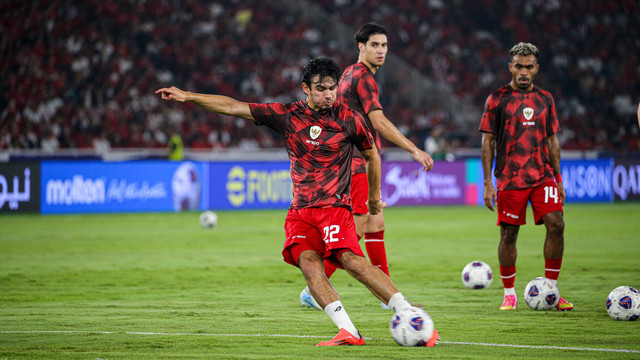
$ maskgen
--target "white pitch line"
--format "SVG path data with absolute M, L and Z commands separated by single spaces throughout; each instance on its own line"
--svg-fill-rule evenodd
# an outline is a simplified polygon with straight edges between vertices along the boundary
M 146 332 L 135 332 L 127 331 L 123 332 L 115 331 L 80 331 L 62 330 L 22 331 L 18 330 L 16 331 L 0 331 L 0 334 L 22 333 L 27 334 L 60 333 L 75 334 L 75 333 L 94 334 L 114 334 L 137 335 L 168 336 L 219 336 L 242 337 L 275 337 L 298 338 L 325 338 L 325 336 L 305 335 L 269 334 L 234 334 L 212 333 L 168 333 Z M 537 345 L 528 345 L 506 344 L 445 341 L 440 340 L 438 344 L 466 345 L 475 346 L 498 347 L 520 348 L 531 349 L 565 350 L 578 351 L 604 352 L 625 353 L 636 353 L 640 354 L 640 350 L 600 348 L 565 347 L 559 346 Z M 381 338 L 373 338 L 365 337 L 366 340 L 378 340 L 393 341 L 393 339 Z

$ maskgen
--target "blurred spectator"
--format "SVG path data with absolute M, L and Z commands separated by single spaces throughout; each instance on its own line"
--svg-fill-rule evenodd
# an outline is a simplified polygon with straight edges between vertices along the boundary
M 442 126 L 438 126 L 433 128 L 430 133 L 427 137 L 424 142 L 424 147 L 425 151 L 431 155 L 434 160 L 439 160 L 444 159 L 446 154 L 451 151 L 447 143 L 447 140 L 444 136 L 444 130 Z
M 59 149 L 59 142 L 57 138 L 53 133 L 53 132 L 50 128 L 46 128 L 48 129 L 45 129 L 41 143 L 41 150 L 46 153 L 53 153 Z
M 184 160 L 184 148 L 182 139 L 178 131 L 174 128 L 172 134 L 169 139 L 167 148 L 168 154 L 168 160 Z
M 100 128 L 97 135 L 93 138 L 92 142 L 92 146 L 94 150 L 97 154 L 104 154 L 110 151 L 111 146 L 109 141 L 105 135 L 104 130 L 103 132 Z

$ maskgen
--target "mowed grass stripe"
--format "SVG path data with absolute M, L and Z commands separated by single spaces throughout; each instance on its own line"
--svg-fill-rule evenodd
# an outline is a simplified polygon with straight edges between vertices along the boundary
M 606 314 L 605 298 L 614 287 L 625 285 L 639 287 L 640 203 L 622 204 L 568 204 L 565 209 L 565 256 L 559 283 L 561 294 L 577 307 L 569 313 L 531 311 L 521 297 L 527 282 L 544 272 L 543 246 L 544 226 L 533 226 L 530 209 L 527 215 L 529 223 L 521 228 L 518 243 L 518 269 L 515 286 L 522 305 L 514 312 L 497 311 L 503 297 L 497 262 L 498 228 L 495 224 L 495 214 L 481 207 L 387 208 L 385 240 L 392 279 L 407 298 L 424 303 L 444 341 L 434 349 L 399 348 L 390 338 L 388 325 L 392 312 L 380 309 L 380 302 L 343 271 L 338 271 L 331 279 L 356 326 L 368 340 L 365 347 L 317 351 L 315 343 L 332 338 L 337 330 L 324 313 L 302 308 L 297 298 L 305 283 L 300 272 L 282 261 L 284 210 L 219 212 L 219 225 L 213 229 L 203 229 L 198 222 L 199 213 L 102 214 L 51 216 L 9 214 L 0 216 L 0 359 L 64 359 L 73 358 L 148 359 L 174 358 L 261 359 L 354 358 L 417 359 L 430 358 L 484 359 L 507 358 L 637 358 L 640 350 L 640 322 L 616 322 Z M 464 265 L 473 260 L 484 260 L 494 269 L 494 283 L 486 290 L 468 290 L 461 284 L 460 273 Z M 78 331 L 73 333 L 27 333 L 21 331 Z M 95 332 L 96 328 L 113 332 L 107 336 Z
M 437 345 L 447 344 L 456 345 L 485 346 L 492 347 L 506 347 L 530 349 L 542 349 L 561 350 L 584 351 L 607 352 L 624 353 L 640 353 L 640 350 L 597 348 L 566 347 L 558 346 L 535 346 L 529 345 L 507 344 L 481 343 L 449 341 L 440 340 Z M 325 336 L 281 334 L 215 334 L 197 333 L 193 334 L 185 333 L 164 333 L 142 332 L 128 332 L 126 331 L 121 334 L 134 335 L 167 336 L 196 336 L 219 337 L 274 337 L 297 338 L 324 338 Z M 25 330 L 23 331 L 0 331 L 0 333 L 13 333 L 36 334 L 56 333 L 69 334 L 83 333 L 104 334 L 116 334 L 121 332 L 103 331 L 73 331 L 67 330 L 31 331 Z M 387 338 L 378 339 L 378 338 L 363 337 L 367 340 L 373 340 L 394 341 L 393 339 Z

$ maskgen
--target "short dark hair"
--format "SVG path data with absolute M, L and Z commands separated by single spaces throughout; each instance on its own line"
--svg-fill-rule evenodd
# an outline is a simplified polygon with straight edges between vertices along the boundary
M 308 86 L 311 87 L 311 79 L 318 74 L 321 81 L 327 77 L 334 79 L 336 83 L 339 81 L 341 74 L 341 70 L 337 64 L 332 58 L 326 57 L 318 57 L 311 60 L 303 69 L 301 81 Z
M 356 43 L 365 43 L 365 45 L 371 36 L 371 35 L 380 34 L 387 35 L 387 31 L 385 27 L 377 23 L 373 22 L 369 22 L 361 26 L 356 32 L 355 37 Z
M 521 42 L 512 47 L 509 53 L 511 60 L 516 55 L 525 56 L 534 55 L 537 62 L 539 55 L 539 50 L 534 44 Z

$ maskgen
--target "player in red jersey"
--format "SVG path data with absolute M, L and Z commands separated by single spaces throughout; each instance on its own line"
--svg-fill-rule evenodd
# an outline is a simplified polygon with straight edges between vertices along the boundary
M 377 135 L 377 131 L 386 139 L 410 153 L 414 159 L 427 171 L 433 167 L 433 161 L 430 155 L 416 147 L 410 140 L 406 138 L 384 114 L 379 98 L 379 90 L 374 76 L 376 72 L 384 63 L 388 49 L 387 32 L 384 27 L 376 23 L 368 23 L 361 26 L 354 35 L 359 51 L 358 62 L 350 66 L 343 72 L 338 88 L 338 100 L 363 115 L 366 124 L 376 140 L 376 145 L 380 150 L 380 139 Z M 359 238 L 364 235 L 367 253 L 372 264 L 379 268 L 388 276 L 389 272 L 384 240 L 384 217 L 382 211 L 376 214 L 370 214 L 367 209 L 367 178 L 365 172 L 365 159 L 356 152 L 352 164 L 353 175 L 352 180 L 351 193 L 356 230 Z M 336 268 L 329 263 L 325 263 L 325 270 L 328 278 L 332 275 Z
M 566 196 L 562 181 L 560 163 L 560 148 L 556 133 L 560 130 L 553 98 L 551 94 L 532 83 L 539 69 L 538 58 L 539 52 L 537 47 L 529 43 L 519 43 L 510 50 L 509 69 L 512 75 L 511 82 L 495 91 L 487 98 L 479 130 L 482 132 L 482 162 L 484 177 L 484 201 L 487 208 L 494 211 L 494 201 L 497 206 L 500 231 L 499 256 L 500 272 L 504 288 L 504 301 L 501 310 L 515 310 L 517 306 L 517 297 L 514 289 L 517 251 L 516 244 L 520 225 L 525 225 L 527 202 L 531 202 L 535 224 L 545 224 L 546 230 L 544 249 L 545 267 L 545 276 L 553 281 L 556 285 L 562 262 L 564 247 L 564 233 L 563 206 Z M 573 305 L 561 297 L 556 310 L 573 310 Z M 497 179 L 497 195 L 490 176 L 495 153 L 495 175 Z
M 353 324 L 341 302 L 338 294 L 325 275 L 322 260 L 326 260 L 346 270 L 349 274 L 362 283 L 377 297 L 394 309 L 399 309 L 411 306 L 385 274 L 367 261 L 359 245 L 351 212 L 351 202 L 349 192 L 351 176 L 350 166 L 355 146 L 367 161 L 367 175 L 369 183 L 368 198 L 369 211 L 373 214 L 378 213 L 386 204 L 380 200 L 380 159 L 373 142 L 373 137 L 364 124 L 363 116 L 343 105 L 335 102 L 340 70 L 336 63 L 328 58 L 318 58 L 309 62 L 302 72 L 302 88 L 307 96 L 306 100 L 287 104 L 277 103 L 245 103 L 225 96 L 200 94 L 183 91 L 175 87 L 160 89 L 156 91 L 165 100 L 194 103 L 210 111 L 251 120 L 257 125 L 265 125 L 275 130 L 283 136 L 290 161 L 290 170 L 293 186 L 293 199 L 285 221 L 286 240 L 282 254 L 285 261 L 301 270 L 313 296 L 340 330 L 332 340 L 320 342 L 317 346 L 364 345 L 364 339 Z M 434 346 L 438 338 L 436 331 L 429 345 Z

